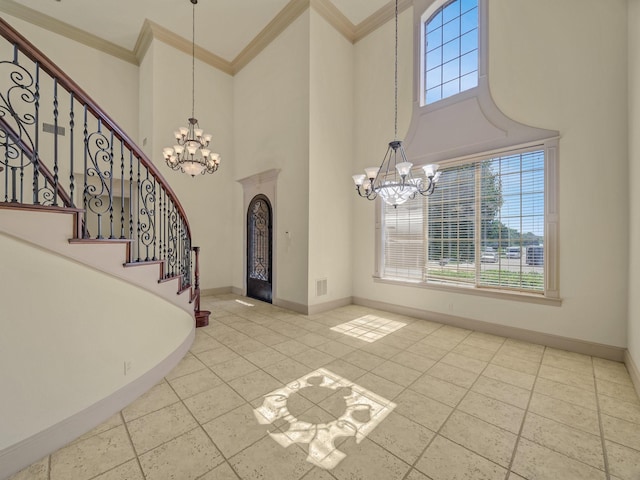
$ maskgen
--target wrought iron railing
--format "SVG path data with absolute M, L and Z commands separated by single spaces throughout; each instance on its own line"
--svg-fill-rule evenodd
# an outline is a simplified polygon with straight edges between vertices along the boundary
M 163 261 L 162 279 L 180 277 L 180 291 L 192 286 L 192 242 L 189 224 L 185 212 L 176 195 L 157 168 L 112 119 L 68 76 L 5 21 L 0 18 L 0 34 L 7 41 L 0 46 L 0 182 L 0 206 L 30 205 L 39 208 L 62 207 L 80 209 L 81 216 L 75 236 L 77 241 L 126 241 L 129 245 L 127 263 Z

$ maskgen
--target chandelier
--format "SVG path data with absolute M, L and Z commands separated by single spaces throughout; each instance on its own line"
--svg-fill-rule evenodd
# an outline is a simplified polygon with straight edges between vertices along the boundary
M 192 176 L 208 173 L 213 173 L 218 170 L 221 158 L 218 153 L 214 153 L 208 148 L 213 135 L 203 133 L 194 114 L 195 106 L 195 6 L 198 0 L 189 0 L 193 5 L 192 44 L 192 113 L 187 127 L 180 127 L 174 134 L 176 141 L 176 146 L 163 148 L 163 152 L 166 163 L 172 170 L 179 170 Z
M 413 164 L 407 160 L 402 141 L 397 139 L 398 107 L 398 0 L 395 0 L 395 7 L 395 92 L 395 126 L 394 140 L 388 144 L 387 150 L 380 167 L 371 167 L 365 168 L 365 174 L 357 174 L 352 177 L 359 195 L 371 201 L 380 196 L 386 204 L 396 207 L 404 203 L 408 200 L 415 198 L 418 193 L 425 196 L 431 195 L 441 174 L 438 170 L 438 165 L 432 164 L 423 166 L 424 178 L 414 178 L 411 172 Z

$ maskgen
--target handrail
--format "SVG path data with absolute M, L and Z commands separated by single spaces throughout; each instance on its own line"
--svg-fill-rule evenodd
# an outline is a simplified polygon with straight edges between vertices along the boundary
M 191 230 L 185 211 L 176 194 L 157 167 L 108 114 L 71 78 L 4 20 L 0 18 L 0 35 L 12 46 L 12 57 L 0 59 L 0 163 L 0 192 L 4 191 L 0 206 L 19 205 L 58 209 L 60 203 L 79 212 L 78 228 L 74 233 L 75 241 L 128 241 L 126 264 L 162 261 L 161 280 L 179 278 L 178 293 L 193 288 L 193 252 Z
M 10 42 L 18 46 L 20 51 L 33 61 L 38 63 L 45 72 L 58 80 L 59 84 L 68 90 L 74 92 L 75 98 L 83 105 L 87 106 L 89 110 L 112 130 L 119 140 L 128 145 L 145 166 L 165 189 L 177 207 L 186 225 L 188 235 L 191 239 L 191 232 L 186 213 L 173 190 L 157 168 L 137 145 L 97 104 L 81 87 L 30 42 L 12 27 L 4 19 L 0 18 L 0 35 Z

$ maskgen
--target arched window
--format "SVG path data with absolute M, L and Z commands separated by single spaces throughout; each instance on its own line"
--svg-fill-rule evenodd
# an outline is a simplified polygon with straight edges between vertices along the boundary
M 478 10 L 478 0 L 453 0 L 443 5 L 433 13 L 427 11 L 422 20 L 423 28 L 423 77 L 422 82 L 424 86 L 421 103 L 425 105 L 430 104 L 478 86 L 479 19 Z

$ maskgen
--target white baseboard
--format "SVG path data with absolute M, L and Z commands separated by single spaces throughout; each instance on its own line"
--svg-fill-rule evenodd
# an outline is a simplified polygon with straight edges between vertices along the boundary
M 466 318 L 386 303 L 359 297 L 353 297 L 353 303 L 390 312 L 428 320 L 458 327 L 529 342 L 574 352 L 621 362 L 625 360 L 625 348 L 595 343 L 566 337 L 507 326 Z
M 273 300 L 273 305 L 281 307 L 304 315 L 308 315 L 309 307 L 310 306 L 282 299 L 277 298 Z
M 638 367 L 631 356 L 629 351 L 625 349 L 624 356 L 624 362 L 626 366 L 631 379 L 637 394 L 640 398 L 640 371 Z
M 0 479 L 5 479 L 42 458 L 61 448 L 82 435 L 99 425 L 124 408 L 159 382 L 176 366 L 189 350 L 195 337 L 195 326 L 183 342 L 170 355 L 157 365 L 137 379 L 126 385 L 112 394 L 80 412 L 20 442 L 0 451 Z
M 308 306 L 308 315 L 313 315 L 322 313 L 338 308 L 345 306 L 353 304 L 352 297 L 346 297 L 344 298 L 338 299 L 318 304 Z

